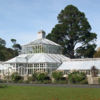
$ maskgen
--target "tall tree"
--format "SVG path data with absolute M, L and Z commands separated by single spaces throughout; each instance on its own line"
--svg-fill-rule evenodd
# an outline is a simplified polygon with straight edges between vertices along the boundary
M 71 58 L 80 57 L 93 57 L 93 53 L 94 55 L 96 45 L 95 42 L 97 36 L 96 34 L 91 32 L 91 27 L 89 23 L 86 18 L 84 13 L 79 11 L 78 8 L 72 5 L 68 5 L 65 9 L 61 11 L 57 18 L 58 20 L 58 25 L 57 23 L 53 29 L 52 28 L 51 34 L 50 32 L 47 36 L 47 38 L 59 44 L 63 47 L 63 54 L 64 54 L 69 57 Z
M 0 61 L 5 61 L 12 58 L 16 56 L 15 53 L 15 51 L 13 49 L 2 46 L 0 46 Z
M 17 50 L 15 50 L 11 48 L 8 48 L 4 45 L 6 45 L 6 41 L 1 38 L 0 39 L 0 61 L 6 61 L 18 55 L 18 50 L 22 48 L 21 47 L 19 44 L 16 44 L 16 40 L 14 39 L 12 39 L 12 41 L 14 45 L 14 48 Z
M 15 55 L 17 56 L 21 50 L 22 48 L 20 44 L 16 43 L 16 39 L 11 39 L 12 44 L 13 43 L 12 47 L 15 51 L 16 54 Z

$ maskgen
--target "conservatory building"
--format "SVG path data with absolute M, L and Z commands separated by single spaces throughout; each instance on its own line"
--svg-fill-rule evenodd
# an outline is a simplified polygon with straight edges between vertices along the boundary
M 100 75 L 100 58 L 84 58 L 82 59 L 71 59 L 63 62 L 59 67 L 59 68 L 56 69 L 59 71 L 61 71 L 65 73 L 63 74 L 67 74 L 67 75 L 72 72 L 75 71 L 83 72 L 87 74 L 85 75 L 89 75 L 93 74 L 91 73 L 94 66 L 95 70 L 97 70 L 97 73 L 99 77 Z
M 58 71 L 62 71 L 66 74 L 68 74 L 72 72 L 72 71 L 76 71 L 76 70 L 81 72 L 85 72 L 87 75 L 91 75 L 91 68 L 94 66 L 97 70 L 98 68 L 98 74 L 100 77 L 100 58 L 93 58 L 75 59 L 71 59 L 67 57 L 62 54 L 62 47 L 58 44 L 45 38 L 45 33 L 42 29 L 41 31 L 39 31 L 37 35 L 38 35 L 38 39 L 35 40 L 27 44 L 23 45 L 22 44 L 22 49 L 20 55 L 5 62 L 3 64 L 0 68 L 0 74 L 3 75 L 9 75 L 15 72 L 19 73 L 19 75 L 24 76 L 31 75 L 36 72 L 46 72 L 50 74 L 54 71 L 56 70 Z
M 42 30 L 38 32 L 38 39 L 34 40 L 34 41 L 22 46 L 21 54 L 18 56 L 5 62 L 6 69 L 7 67 L 8 69 L 8 73 L 11 72 L 11 73 L 16 72 L 17 72 L 21 75 L 23 76 L 26 75 L 31 75 L 36 72 L 46 72 L 50 73 L 58 68 L 62 63 L 64 61 L 70 60 L 70 59 L 63 55 L 62 54 L 62 47 L 58 44 L 54 43 L 54 42 L 49 40 L 45 38 L 45 32 Z

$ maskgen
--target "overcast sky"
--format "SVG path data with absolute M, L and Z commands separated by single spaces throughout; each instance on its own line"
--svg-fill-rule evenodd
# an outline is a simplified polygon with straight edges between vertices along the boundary
M 99 48 L 100 44 L 100 0 L 0 0 L 0 37 L 7 41 L 7 46 L 10 47 L 11 45 L 10 39 L 13 38 L 15 38 L 20 44 L 24 44 L 34 40 L 37 38 L 37 32 L 42 29 L 46 31 L 46 33 L 52 32 L 51 31 L 52 29 L 58 21 L 57 20 L 57 16 L 63 8 L 64 9 L 67 5 L 72 4 L 79 8 L 78 9 L 86 14 L 86 18 L 87 17 L 89 22 L 92 27 L 92 32 L 94 32 L 98 34 L 98 38 L 97 43 Z

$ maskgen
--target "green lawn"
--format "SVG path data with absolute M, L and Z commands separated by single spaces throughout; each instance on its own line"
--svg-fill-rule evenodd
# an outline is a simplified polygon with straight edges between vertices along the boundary
M 9 86 L 5 88 L 0 88 L 0 100 L 100 100 L 100 88 L 73 88 L 57 87 L 51 87 L 35 86 Z

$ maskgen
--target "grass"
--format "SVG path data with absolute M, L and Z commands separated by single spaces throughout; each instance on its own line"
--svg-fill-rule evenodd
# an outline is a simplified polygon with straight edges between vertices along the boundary
M 100 88 L 73 88 L 57 87 L 51 87 L 35 86 L 9 86 L 5 88 L 0 88 L 0 100 L 100 100 Z

